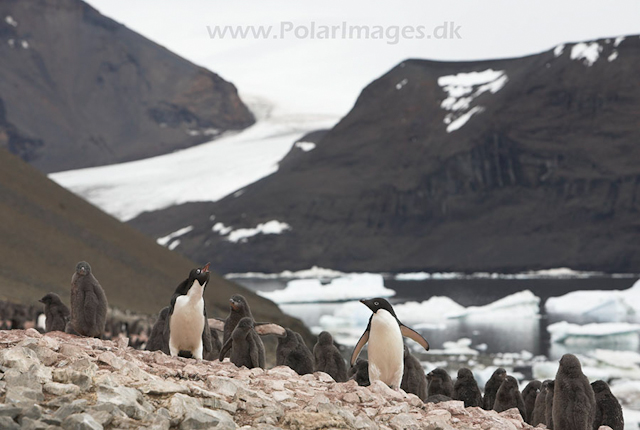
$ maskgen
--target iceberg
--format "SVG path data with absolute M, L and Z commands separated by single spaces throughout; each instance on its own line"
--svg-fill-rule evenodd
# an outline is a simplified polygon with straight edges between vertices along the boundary
M 598 322 L 640 322 L 640 280 L 627 290 L 601 290 L 575 291 L 562 296 L 549 298 L 546 303 L 545 308 L 546 312 L 551 315 L 556 314 L 582 316 Z
M 385 288 L 383 276 L 379 274 L 361 273 L 363 274 L 353 274 L 333 279 L 325 285 L 318 279 L 300 279 L 289 281 L 286 288 L 270 292 L 258 291 L 258 294 L 278 304 L 305 303 L 332 302 L 338 302 L 377 297 L 387 298 L 395 295 L 395 290 Z
M 461 311 L 449 314 L 447 318 L 461 318 L 482 317 L 483 319 L 500 318 L 504 317 L 505 311 L 511 316 L 516 315 L 521 318 L 535 317 L 539 315 L 539 306 L 540 298 L 536 296 L 529 290 L 525 290 L 505 297 L 485 306 L 475 306 L 469 307 Z
M 572 324 L 564 321 L 549 325 L 547 328 L 551 336 L 551 341 L 571 345 L 601 344 L 612 345 L 637 345 L 639 342 L 640 325 L 636 324 L 622 323 L 595 323 L 583 325 Z

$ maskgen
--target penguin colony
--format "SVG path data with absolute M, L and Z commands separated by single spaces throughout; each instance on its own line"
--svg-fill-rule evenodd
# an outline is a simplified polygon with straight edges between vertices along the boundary
M 299 333 L 272 323 L 255 322 L 248 303 L 243 296 L 235 295 L 230 298 L 230 312 L 226 319 L 208 318 L 204 302 L 204 293 L 210 278 L 209 264 L 191 271 L 186 279 L 177 286 L 168 305 L 160 311 L 145 347 L 149 350 L 159 350 L 173 356 L 222 361 L 226 356 L 238 367 L 265 368 L 265 351 L 261 336 L 277 335 L 276 365 L 286 365 L 301 375 L 321 371 L 331 375 L 337 383 L 352 379 L 362 386 L 370 385 L 371 381 L 381 380 L 392 388 L 400 388 L 419 397 L 426 402 L 457 400 L 464 402 L 464 407 L 479 407 L 500 412 L 516 408 L 525 422 L 535 426 L 543 423 L 548 429 L 565 430 L 596 430 L 601 426 L 608 426 L 615 430 L 624 430 L 624 420 L 621 406 L 605 381 L 599 380 L 590 384 L 577 357 L 567 353 L 561 358 L 555 380 L 531 381 L 520 393 L 518 381 L 502 368 L 496 369 L 485 385 L 483 396 L 471 369 L 459 368 L 455 384 L 445 369 L 437 368 L 425 375 L 423 368 L 404 343 L 403 336 L 412 339 L 427 351 L 430 345 L 420 334 L 400 322 L 389 302 L 381 298 L 360 301 L 372 311 L 368 325 L 352 352 L 349 370 L 329 331 L 320 333 L 312 353 Z M 106 295 L 87 261 L 78 263 L 72 276 L 69 309 L 56 293 L 49 293 L 39 300 L 44 305 L 45 331 L 64 331 L 75 335 L 104 338 L 108 304 Z M 368 360 L 358 359 L 359 354 L 368 342 Z M 221 343 L 217 331 L 224 335 Z

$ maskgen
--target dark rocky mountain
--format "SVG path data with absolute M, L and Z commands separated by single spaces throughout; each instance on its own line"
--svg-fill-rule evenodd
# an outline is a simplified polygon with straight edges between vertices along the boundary
M 254 122 L 253 116 L 239 98 L 235 86 L 213 73 L 191 63 L 101 14 L 81 0 L 3 0 L 0 5 L 0 145 L 45 172 L 108 164 L 150 157 L 201 143 L 226 130 L 243 129 Z
M 49 292 L 57 292 L 68 306 L 71 278 L 77 261 L 86 260 L 91 264 L 93 272 L 104 288 L 110 305 L 118 308 L 152 315 L 168 304 L 175 288 L 196 264 L 181 256 L 162 247 L 141 233 L 104 213 L 51 181 L 38 171 L 4 149 L 0 149 L 0 299 L 26 304 L 38 304 L 37 300 Z M 254 316 L 261 321 L 274 321 L 311 336 L 301 322 L 281 313 L 276 305 L 233 283 L 213 274 L 205 295 L 210 316 L 227 316 L 229 308 L 229 298 L 234 294 L 244 294 L 251 305 Z
M 403 62 L 365 88 L 350 113 L 317 143 L 317 147 L 282 165 L 278 172 L 217 203 L 189 204 L 138 217 L 131 224 L 152 236 L 161 236 L 188 224 L 195 228 L 182 238 L 178 251 L 200 262 L 214 254 L 216 267 L 225 272 L 298 270 L 318 266 L 347 271 L 515 271 L 559 267 L 610 272 L 639 272 L 640 261 L 640 97 L 636 74 L 640 67 L 640 38 L 636 36 L 560 46 L 550 51 L 521 58 L 470 62 L 443 62 L 412 60 Z M 253 228 L 273 219 L 291 226 L 280 234 L 260 234 L 233 242 L 229 229 Z

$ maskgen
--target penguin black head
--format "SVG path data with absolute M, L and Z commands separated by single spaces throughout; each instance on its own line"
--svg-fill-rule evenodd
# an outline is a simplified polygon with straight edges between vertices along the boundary
M 48 293 L 40 299 L 39 300 L 40 303 L 52 305 L 50 304 L 56 304 L 61 303 L 61 299 L 60 298 L 57 294 L 53 293 Z
M 241 295 L 233 295 L 230 299 L 230 306 L 232 311 L 241 312 L 243 308 L 247 309 L 247 303 L 245 298 Z
M 595 394 L 597 394 L 601 392 L 605 392 L 610 391 L 610 389 L 608 385 L 605 381 L 601 380 L 598 380 L 591 383 L 591 385 Z
M 575 355 L 571 354 L 564 354 L 560 360 L 559 373 L 563 373 L 571 377 L 576 377 L 582 374 L 582 370 L 580 361 Z
M 324 345 L 326 345 L 333 344 L 333 340 L 332 336 L 329 332 L 325 331 L 322 331 L 318 336 L 318 343 Z
M 494 376 L 500 380 L 504 381 L 507 375 L 506 370 L 503 368 L 499 368 L 495 370 L 492 376 L 492 377 Z
M 397 317 L 390 303 L 386 299 L 380 298 L 374 298 L 367 300 L 360 300 L 360 302 L 364 304 L 371 309 L 374 314 L 379 310 L 383 309 L 387 311 L 393 315 L 397 320 Z
M 189 285 L 192 285 L 195 280 L 198 280 L 199 284 L 205 286 L 208 282 L 210 278 L 210 273 L 209 269 L 210 263 L 208 263 L 201 268 L 192 269 L 189 275 Z
M 81 276 L 85 276 L 91 273 L 91 267 L 88 262 L 82 261 L 76 264 L 76 273 Z
M 473 374 L 471 370 L 467 368 L 461 368 L 458 370 L 457 377 L 459 379 L 472 379 L 474 378 Z

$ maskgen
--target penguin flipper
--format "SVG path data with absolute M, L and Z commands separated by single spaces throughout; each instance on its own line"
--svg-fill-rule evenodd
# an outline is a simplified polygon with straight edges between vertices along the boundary
M 368 341 L 369 340 L 370 326 L 371 325 L 369 325 L 361 337 L 356 345 L 352 354 L 350 362 L 351 366 L 353 366 L 361 350 Z
M 402 335 L 411 339 L 423 346 L 428 352 L 429 348 L 429 344 L 427 340 L 422 336 L 418 333 L 412 329 L 400 323 L 400 327 Z
M 217 318 L 208 318 L 208 324 L 211 330 L 216 330 L 222 332 L 224 332 L 224 328 L 225 320 L 224 320 Z
M 256 322 L 254 327 L 256 332 L 260 335 L 272 335 L 270 334 L 276 335 L 280 337 L 286 337 L 286 330 L 279 325 L 272 323 L 260 323 Z
M 225 356 L 232 346 L 232 338 L 230 337 L 224 344 L 220 352 L 219 357 L 219 361 L 223 361 Z

